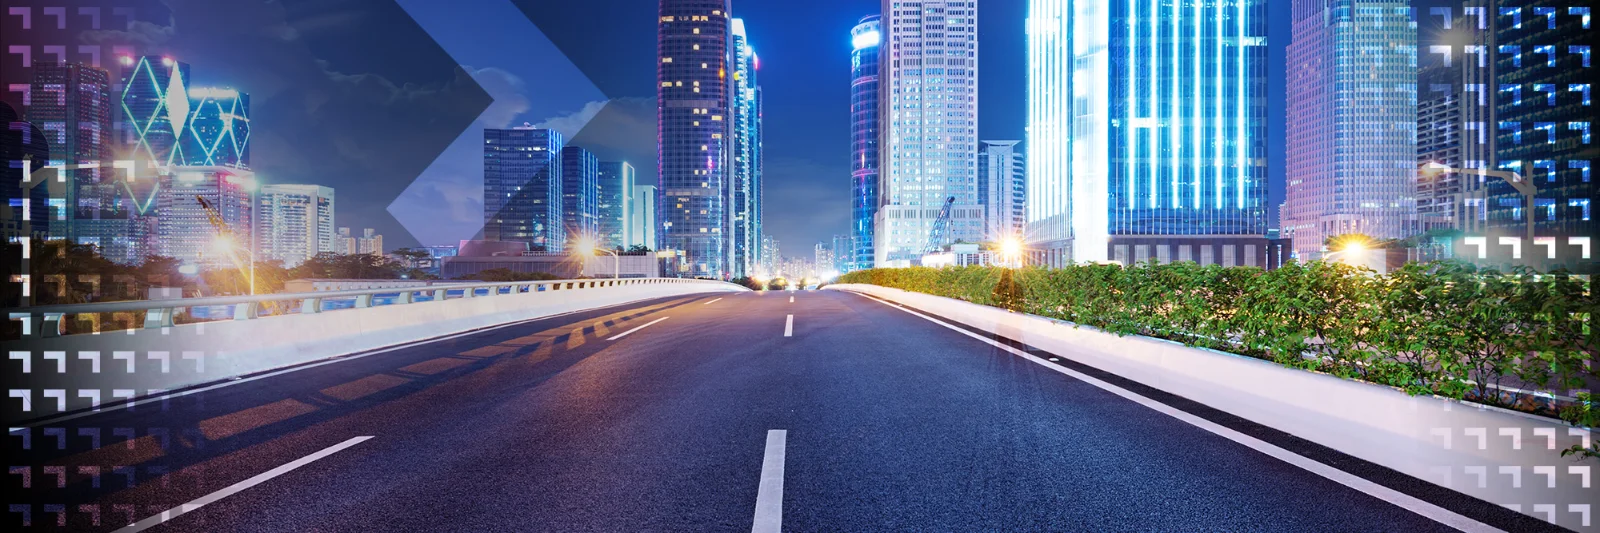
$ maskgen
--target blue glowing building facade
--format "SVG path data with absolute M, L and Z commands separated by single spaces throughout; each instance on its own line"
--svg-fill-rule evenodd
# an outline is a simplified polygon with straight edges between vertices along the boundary
M 560 251 L 567 237 L 562 221 L 563 173 L 562 149 L 565 142 L 561 133 L 548 129 L 539 129 L 526 125 L 511 129 L 485 129 L 484 134 L 484 239 L 527 243 L 533 250 Z
M 181 134 L 180 147 L 185 164 L 191 166 L 213 166 L 249 169 L 249 136 L 250 132 L 249 95 L 233 89 L 205 87 L 194 87 L 188 91 L 190 113 L 186 127 Z
M 749 41 L 743 19 L 732 19 L 732 88 L 732 146 L 731 171 L 728 203 L 730 211 L 729 263 L 732 277 L 755 276 L 760 257 L 760 238 L 762 230 L 761 192 L 762 184 L 762 113 L 761 90 L 757 78 L 759 59 Z
M 567 146 L 561 150 L 561 217 L 566 249 L 582 243 L 598 244 L 600 214 L 599 209 L 601 190 L 599 177 L 600 163 L 593 153 L 581 147 Z
M 1032 0 L 1027 28 L 1029 57 L 1027 158 L 1028 220 L 1025 236 L 1034 261 L 1053 266 L 1075 261 L 1162 262 L 1186 260 L 1229 265 L 1266 264 L 1266 21 L 1264 0 L 1204 3 Z
M 879 145 L 880 141 L 879 84 L 880 55 L 882 39 L 881 19 L 877 14 L 863 18 L 851 31 L 852 53 L 851 89 L 850 93 L 852 218 L 850 249 L 835 249 L 846 271 L 870 268 L 874 265 L 873 233 L 879 198 Z

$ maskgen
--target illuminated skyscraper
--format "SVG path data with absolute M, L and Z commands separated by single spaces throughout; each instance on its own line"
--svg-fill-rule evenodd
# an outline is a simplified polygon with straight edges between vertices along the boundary
M 1505 180 L 1488 177 L 1483 185 L 1486 210 L 1483 231 L 1494 235 L 1525 236 L 1528 217 L 1533 218 L 1535 238 L 1555 238 L 1560 243 L 1572 237 L 1600 238 L 1593 202 L 1598 193 L 1592 170 L 1597 154 L 1592 134 L 1595 114 L 1592 104 L 1592 83 L 1596 76 L 1592 58 L 1592 2 L 1539 2 L 1527 0 L 1499 0 L 1492 2 L 1492 71 L 1495 84 L 1492 113 L 1494 158 L 1489 166 L 1520 173 L 1535 189 L 1530 213 L 1526 198 Z M 1585 258 L 1577 245 L 1560 248 L 1556 261 L 1545 261 L 1550 266 L 1564 266 L 1576 272 L 1592 273 L 1597 270 L 1594 253 Z
M 1417 105 L 1416 30 L 1407 0 L 1295 0 L 1293 5 L 1294 39 L 1288 50 L 1287 187 L 1283 231 L 1298 258 L 1307 259 L 1322 256 L 1325 240 L 1336 235 L 1357 233 L 1380 239 L 1401 239 L 1417 233 L 1416 188 L 1416 137 Z
M 876 266 L 905 265 L 919 260 L 925 251 L 958 240 L 973 242 L 983 239 L 982 207 L 978 205 L 976 166 L 978 111 L 978 3 L 972 0 L 924 0 L 916 8 L 898 0 L 883 0 L 882 5 L 885 48 L 882 57 L 882 127 L 879 211 L 875 214 L 873 251 Z M 955 201 L 942 242 L 932 242 L 932 231 L 948 198 Z
M 34 74 L 24 111 L 25 120 L 43 131 L 50 150 L 49 159 L 52 165 L 87 167 L 62 171 L 65 182 L 63 202 L 51 210 L 55 215 L 49 224 L 51 237 L 100 246 L 111 259 L 127 262 L 127 241 L 96 230 L 107 229 L 107 224 L 96 223 L 78 224 L 79 220 L 97 221 L 103 217 L 117 227 L 124 226 L 128 219 L 127 207 L 117 200 L 127 198 L 118 188 L 111 162 L 113 156 L 112 105 L 110 74 L 105 70 L 84 64 L 34 62 Z
M 652 250 L 659 250 L 658 230 L 661 226 L 656 214 L 658 187 L 654 185 L 644 185 L 636 182 L 632 190 L 632 202 L 628 220 L 629 236 L 626 246 L 642 245 Z
M 250 132 L 249 95 L 233 89 L 205 87 L 196 87 L 189 90 L 190 106 L 188 125 L 181 136 L 180 145 L 185 164 L 195 166 L 220 166 L 249 169 L 249 136 Z
M 532 249 L 554 251 L 562 250 L 566 235 L 562 222 L 562 162 L 561 153 L 564 142 L 561 133 L 548 129 L 539 129 L 525 125 L 507 130 L 488 129 L 484 130 L 484 239 L 528 243 Z
M 836 251 L 852 269 L 872 268 L 874 262 L 873 241 L 875 218 L 878 209 L 880 180 L 879 168 L 880 118 L 880 60 L 882 37 L 882 23 L 878 14 L 865 17 L 852 30 L 850 113 L 852 142 L 851 149 L 852 224 L 851 249 Z
M 759 59 L 749 41 L 743 20 L 735 18 L 731 22 L 733 67 L 732 86 L 732 160 L 729 194 L 730 218 L 730 265 L 732 277 L 743 277 L 752 275 L 759 259 L 762 218 L 760 200 L 762 177 L 761 159 L 762 153 L 762 126 L 761 91 L 757 78 Z
M 1054 267 L 1071 261 L 1165 262 L 1183 260 L 1229 265 L 1266 265 L 1265 184 L 1266 4 L 1261 0 L 1204 3 L 1032 0 L 1028 23 L 1029 99 L 1027 178 L 1027 247 L 1037 261 Z
M 599 243 L 599 203 L 601 191 L 599 179 L 599 161 L 593 153 L 581 147 L 567 146 L 561 150 L 562 169 L 561 180 L 562 197 L 561 202 L 561 221 L 564 232 L 564 249 L 582 242 Z
M 597 246 L 609 249 L 620 246 L 625 248 L 634 242 L 633 228 L 630 223 L 635 201 L 636 173 L 632 165 L 626 162 L 602 161 L 598 167 L 598 182 L 600 193 L 597 207 L 598 213 L 598 235 L 596 239 Z
M 731 31 L 728 0 L 659 0 L 657 77 L 659 194 L 657 214 L 660 218 L 660 244 L 663 249 L 683 251 L 682 270 L 674 275 L 720 277 L 728 275 L 729 161 L 732 147 L 730 62 Z
M 158 255 L 174 258 L 189 264 L 198 264 L 210 267 L 233 267 L 226 248 L 218 244 L 227 236 L 230 246 L 246 246 L 255 241 L 252 195 L 257 191 L 253 173 L 247 170 L 224 167 L 178 167 L 175 172 L 164 174 L 159 188 L 156 248 Z M 226 227 L 230 235 L 224 236 L 213 226 L 207 208 L 199 202 L 202 197 Z
M 153 162 L 157 166 L 178 166 L 186 163 L 180 141 L 186 135 L 191 106 L 189 93 L 190 71 L 188 64 L 176 61 L 169 57 L 153 56 L 123 57 L 124 70 L 120 100 L 121 120 L 118 125 L 123 131 L 123 141 L 132 148 L 130 156 L 138 160 Z
M 285 184 L 262 185 L 256 199 L 255 226 L 257 241 L 256 256 L 264 261 L 274 260 L 281 261 L 283 266 L 292 268 L 321 253 L 335 253 L 336 236 L 334 224 L 335 197 L 333 188 L 316 185 Z

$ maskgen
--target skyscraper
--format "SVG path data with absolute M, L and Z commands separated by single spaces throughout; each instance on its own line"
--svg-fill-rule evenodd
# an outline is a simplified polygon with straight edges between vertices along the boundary
M 1417 233 L 1415 191 L 1417 102 L 1416 35 L 1408 0 L 1295 0 L 1293 5 L 1294 39 L 1288 50 L 1288 103 L 1285 222 L 1283 230 L 1298 258 L 1316 258 L 1323 254 L 1325 240 L 1336 235 L 1357 233 L 1380 239 L 1400 239 Z
M 876 14 L 865 17 L 852 30 L 850 113 L 851 127 L 852 249 L 835 251 L 838 255 L 845 256 L 852 269 L 872 268 L 874 261 L 873 238 L 879 199 L 880 87 L 879 81 L 882 34 L 881 18 Z
M 247 170 L 224 167 L 177 167 L 177 171 L 162 175 L 158 196 L 157 250 L 160 255 L 177 259 L 186 263 L 215 267 L 233 266 L 228 251 L 220 244 L 226 241 L 228 246 L 249 246 L 255 239 L 252 195 L 257 191 L 253 173 Z M 226 235 L 213 226 L 206 203 L 225 226 Z
M 601 191 L 599 180 L 599 161 L 593 153 L 581 147 L 567 146 L 561 150 L 562 168 L 562 223 L 566 247 L 571 247 L 583 242 L 598 243 L 599 225 L 599 203 Z
M 1596 76 L 1592 64 L 1591 33 L 1591 7 L 1524 0 L 1497 0 L 1494 4 L 1492 66 L 1494 81 L 1493 116 L 1494 160 L 1490 165 L 1518 173 L 1535 188 L 1531 201 L 1505 180 L 1489 177 L 1483 185 L 1486 210 L 1485 233 L 1523 237 L 1530 216 L 1534 226 L 1535 238 L 1555 238 L 1562 243 L 1566 237 L 1596 238 L 1600 233 L 1592 208 L 1598 191 L 1591 174 L 1596 152 L 1592 139 L 1593 120 L 1592 83 Z M 1555 263 L 1578 272 L 1593 273 L 1596 269 L 1593 253 L 1584 259 L 1578 250 L 1561 250 Z
M 652 250 L 659 250 L 658 230 L 661 226 L 656 214 L 658 187 L 654 185 L 645 185 L 635 182 L 632 192 L 633 201 L 628 220 L 629 236 L 626 246 L 642 245 Z
M 1006 238 L 1022 239 L 1025 221 L 1025 167 L 1023 155 L 1015 148 L 1019 141 L 981 141 L 978 158 L 978 184 L 979 204 L 984 208 L 985 240 L 998 240 Z
M 626 162 L 603 161 L 599 163 L 598 170 L 599 200 L 597 204 L 598 224 L 597 246 L 607 249 L 630 246 L 634 240 L 634 229 L 631 223 L 635 201 L 636 174 L 632 165 Z
M 1071 261 L 1165 262 L 1183 260 L 1230 265 L 1266 262 L 1265 184 L 1266 7 L 1262 0 L 1210 3 L 1167 4 L 1112 1 L 1032 0 L 1028 24 L 1029 41 L 1027 199 L 1029 252 L 1038 261 L 1054 267 Z
M 1462 73 L 1459 63 L 1451 59 L 1450 64 L 1437 64 L 1421 69 L 1418 78 L 1417 137 L 1417 164 L 1437 163 L 1452 168 L 1463 168 L 1462 103 L 1460 90 Z M 1463 214 L 1462 178 L 1471 176 L 1453 173 L 1425 174 L 1418 175 L 1416 194 L 1419 227 L 1420 231 L 1444 228 L 1457 228 Z
M 118 125 L 122 130 L 124 143 L 132 148 L 130 156 L 136 160 L 149 161 L 160 167 L 183 165 L 188 161 L 183 155 L 180 139 L 186 136 L 191 107 L 189 92 L 190 80 L 190 65 L 160 56 L 122 57 L 124 69 L 121 87 L 120 104 L 123 114 L 122 120 Z
M 730 260 L 731 276 L 744 277 L 752 274 L 759 259 L 762 221 L 759 202 L 761 181 L 762 129 L 760 90 L 757 79 L 759 59 L 749 41 L 743 20 L 736 18 L 731 21 L 732 35 L 732 156 L 731 177 L 729 191 L 730 221 Z
M 184 164 L 195 166 L 220 166 L 238 168 L 249 168 L 249 136 L 250 130 L 249 95 L 233 89 L 206 87 L 196 87 L 189 90 L 190 112 L 180 143 Z
M 562 135 L 557 131 L 525 125 L 508 130 L 488 129 L 484 130 L 484 239 L 527 243 L 535 250 L 561 251 L 566 235 L 562 222 L 562 162 L 561 153 L 564 142 Z
M 923 0 L 918 8 L 908 8 L 899 0 L 882 1 L 884 40 L 880 105 L 883 120 L 879 209 L 875 216 L 873 245 L 876 266 L 903 265 L 918 261 L 926 250 L 957 240 L 973 242 L 982 239 L 982 210 L 978 203 L 976 176 L 978 108 L 978 2 L 971 0 Z M 931 234 L 947 200 L 954 203 L 943 242 L 932 242 Z
M 273 260 L 281 261 L 285 267 L 294 267 L 319 254 L 335 252 L 335 229 L 334 224 L 335 202 L 334 189 L 325 186 L 293 184 L 261 185 L 256 202 L 256 256 L 262 261 Z
M 50 237 L 113 248 L 112 235 L 83 231 L 91 226 L 101 230 L 99 225 L 89 224 L 80 228 L 79 219 L 99 220 L 102 216 L 109 220 L 126 220 L 127 216 L 117 201 L 119 196 L 112 166 L 112 109 L 109 72 L 86 64 L 34 62 L 34 75 L 25 105 L 25 121 L 39 128 L 44 134 L 50 150 L 49 158 L 53 165 L 86 167 L 61 171 L 65 180 L 64 195 L 59 214 L 50 224 Z
M 728 273 L 729 165 L 732 129 L 730 125 L 732 85 L 729 81 L 731 34 L 728 0 L 659 0 L 657 97 L 658 107 L 658 164 L 660 183 L 657 214 L 661 219 L 659 244 L 666 249 L 683 251 L 685 259 L 677 275 L 723 277 Z

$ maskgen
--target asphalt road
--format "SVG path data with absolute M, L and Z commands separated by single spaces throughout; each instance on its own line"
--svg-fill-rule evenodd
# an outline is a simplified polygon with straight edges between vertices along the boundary
M 223 496 L 153 527 L 159 531 L 751 531 L 759 496 L 781 507 L 781 526 L 794 531 L 1444 531 L 1443 525 L 919 317 L 862 296 L 834 291 L 723 294 L 676 298 L 540 320 L 260 379 L 127 410 L 119 409 L 29 431 L 28 447 L 14 432 L 6 443 L 8 463 L 10 467 L 8 531 L 27 518 L 31 530 L 111 530 L 213 494 Z M 782 474 L 773 472 L 768 443 L 771 430 L 783 430 Z M 781 482 L 781 498 L 762 486 L 763 466 Z

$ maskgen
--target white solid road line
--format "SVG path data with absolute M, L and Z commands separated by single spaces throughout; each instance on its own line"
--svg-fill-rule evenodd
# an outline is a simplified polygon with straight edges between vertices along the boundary
M 793 327 L 793 315 L 787 315 L 786 324 L 784 333 L 784 337 L 792 337 Z
M 720 297 L 706 302 L 702 305 L 708 305 L 715 302 L 719 301 L 724 298 Z
M 786 430 L 769 430 L 766 441 L 765 454 L 761 471 L 753 524 L 752 533 L 776 533 L 781 531 L 784 471 L 786 439 Z
M 622 333 L 609 338 L 606 340 L 612 341 L 617 340 L 644 328 L 669 318 L 665 316 L 650 322 L 631 329 Z
M 1359 491 L 1450 527 L 1469 533 L 1505 532 L 1499 529 L 1422 500 L 1269 443 L 1074 370 L 1054 364 L 1010 346 L 976 334 L 938 319 L 894 303 L 868 295 L 864 296 L 1002 349 L 1052 370 L 1059 372 L 1248 447 L 1325 478 Z
M 372 438 L 373 436 L 356 437 L 301 458 L 176 507 L 134 523 L 117 530 L 117 533 L 127 533 L 140 531 L 166 522 L 172 519 L 262 483 Z

